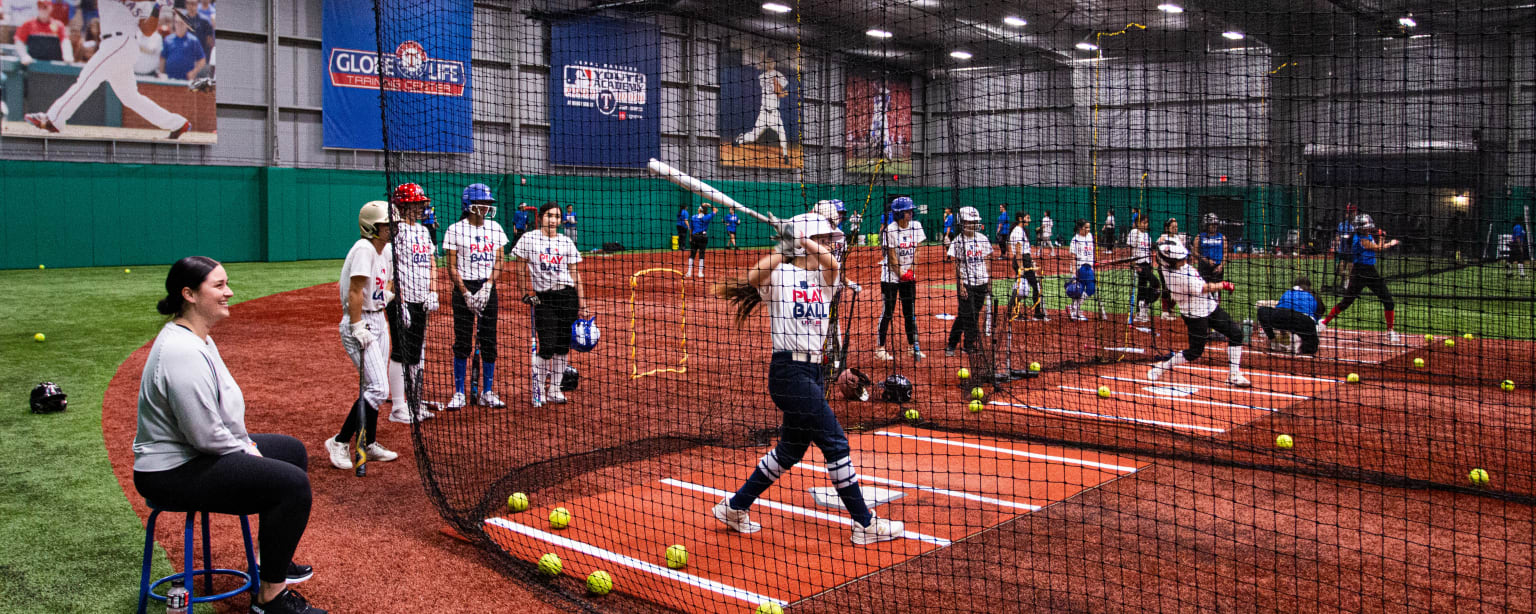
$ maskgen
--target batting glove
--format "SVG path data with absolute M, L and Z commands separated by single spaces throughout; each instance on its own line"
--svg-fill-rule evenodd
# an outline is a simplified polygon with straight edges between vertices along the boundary
M 396 295 L 392 292 L 386 289 L 383 292 L 383 302 L 387 304 L 395 302 Z
M 424 303 L 425 309 L 428 311 L 436 311 L 439 306 L 439 300 L 437 292 L 433 291 L 434 292 L 429 292 Z
M 915 281 L 915 274 L 914 270 L 909 268 L 901 273 L 899 280 L 903 282 Z
M 846 281 L 845 284 L 847 287 L 857 294 L 862 292 L 862 288 L 859 284 L 850 281 Z
M 351 324 L 351 335 L 359 344 L 360 348 L 367 348 L 377 340 L 377 336 L 374 332 L 370 330 L 366 322 L 359 321 Z
M 530 293 L 524 295 L 521 299 L 522 302 L 531 306 L 536 306 L 541 304 L 541 301 L 536 294 Z
M 1235 290 L 1235 285 L 1231 282 L 1227 281 L 1223 281 L 1221 284 L 1221 289 L 1230 293 Z

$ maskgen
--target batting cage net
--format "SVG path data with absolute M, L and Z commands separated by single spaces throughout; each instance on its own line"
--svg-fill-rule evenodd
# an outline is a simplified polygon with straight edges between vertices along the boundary
M 448 527 L 496 555 L 513 581 L 545 586 L 552 602 L 597 611 L 777 612 L 782 611 L 1531 611 L 1536 523 L 1536 435 L 1532 432 L 1536 291 L 1529 277 L 1527 219 L 1536 178 L 1532 6 L 1506 2 L 1171 2 L 803 1 L 451 2 L 377 1 L 387 182 L 397 212 L 395 354 L 415 417 L 414 444 L 423 484 Z M 462 46 L 465 63 L 418 43 L 425 35 Z

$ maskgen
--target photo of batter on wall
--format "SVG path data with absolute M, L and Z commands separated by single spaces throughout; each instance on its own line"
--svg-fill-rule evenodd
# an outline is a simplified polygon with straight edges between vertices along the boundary
M 718 58 L 720 92 L 717 127 L 720 138 L 720 157 L 722 166 L 790 169 L 803 167 L 798 109 L 798 98 L 801 87 L 793 62 L 791 49 L 739 48 L 734 46 L 722 49 Z

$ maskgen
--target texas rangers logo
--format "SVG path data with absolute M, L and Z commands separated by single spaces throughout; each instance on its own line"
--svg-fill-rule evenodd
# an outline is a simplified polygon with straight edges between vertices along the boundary
M 382 74 L 384 90 L 446 96 L 462 96 L 469 83 L 465 62 L 431 58 L 421 42 L 410 40 L 399 44 L 392 54 L 380 55 L 370 51 L 335 48 L 331 50 L 327 68 L 332 86 L 368 89 L 379 89 Z
M 563 66 L 562 90 L 566 106 L 595 108 L 601 114 L 622 119 L 639 118 L 647 101 L 647 75 L 633 66 L 592 63 L 579 63 Z

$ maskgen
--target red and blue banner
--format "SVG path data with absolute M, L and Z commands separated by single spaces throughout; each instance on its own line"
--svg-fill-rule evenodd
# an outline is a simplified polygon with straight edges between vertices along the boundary
M 326 73 L 323 79 L 323 146 L 333 148 L 384 150 L 386 124 L 389 150 L 449 153 L 473 152 L 472 125 L 471 37 L 472 0 L 437 0 L 432 11 L 420 11 L 420 4 L 397 0 L 379 0 L 376 7 L 383 20 L 375 20 L 375 0 L 324 0 L 322 50 Z M 381 23 L 384 45 L 378 42 Z
M 659 75 L 660 31 L 656 25 L 605 18 L 585 18 L 558 22 L 552 25 L 551 70 L 549 84 L 551 110 L 550 163 L 558 165 L 643 168 L 651 157 L 660 157 L 660 88 Z

